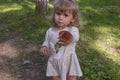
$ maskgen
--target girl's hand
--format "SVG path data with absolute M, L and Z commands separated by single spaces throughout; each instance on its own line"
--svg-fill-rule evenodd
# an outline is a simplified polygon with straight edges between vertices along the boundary
M 68 45 L 64 42 L 60 42 L 62 41 L 58 42 L 59 45 L 63 46 Z
M 42 54 L 49 54 L 50 52 L 49 48 L 45 46 L 44 46 L 40 48 L 39 52 Z

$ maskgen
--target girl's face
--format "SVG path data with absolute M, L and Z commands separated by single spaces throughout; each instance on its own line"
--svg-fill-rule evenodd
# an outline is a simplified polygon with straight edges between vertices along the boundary
M 71 13 L 68 11 L 64 12 L 56 11 L 54 16 L 55 22 L 58 26 L 63 28 L 67 27 L 70 23 L 74 22 L 73 16 L 71 11 Z

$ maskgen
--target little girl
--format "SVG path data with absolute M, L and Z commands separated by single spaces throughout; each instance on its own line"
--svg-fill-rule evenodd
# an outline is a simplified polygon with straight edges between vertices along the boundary
M 40 53 L 43 54 L 50 54 L 48 61 L 47 67 L 46 76 L 50 76 L 54 79 L 52 80 L 76 80 L 78 76 L 82 76 L 82 73 L 78 60 L 75 50 L 76 44 L 79 39 L 79 31 L 77 27 L 79 23 L 79 14 L 78 5 L 75 0 L 57 0 L 54 5 L 54 11 L 52 20 L 52 27 L 49 28 L 46 33 L 45 40 L 41 48 L 40 49 Z M 73 38 L 73 39 L 70 44 L 66 44 L 63 42 L 59 42 L 60 45 L 62 45 L 59 49 L 57 53 L 56 54 L 55 45 L 58 41 L 59 33 L 61 31 L 68 31 L 72 34 Z

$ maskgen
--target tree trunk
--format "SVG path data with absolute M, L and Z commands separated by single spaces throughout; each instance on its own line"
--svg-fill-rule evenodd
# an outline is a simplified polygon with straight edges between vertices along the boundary
M 46 14 L 48 10 L 48 6 L 49 0 L 36 0 L 36 11 L 41 15 L 45 15 Z

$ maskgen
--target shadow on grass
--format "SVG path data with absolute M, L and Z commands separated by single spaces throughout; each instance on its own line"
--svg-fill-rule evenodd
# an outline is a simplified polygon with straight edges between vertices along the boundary
M 10 78 L 10 79 L 7 80 L 49 80 L 51 78 L 48 78 L 45 76 L 47 60 L 49 58 L 46 56 L 40 55 L 40 53 L 39 53 L 37 48 L 39 47 L 34 47 L 36 46 L 30 43 L 25 43 L 21 41 L 20 42 L 18 38 L 10 40 L 5 43 L 0 44 L 0 49 L 1 47 L 0 52 L 1 52 L 0 57 L 0 72 L 3 72 L 1 73 L 0 74 L 0 76 L 5 77 L 1 79 L 4 80 L 6 79 L 4 78 Z M 12 79 L 11 78 L 12 77 Z
M 45 57 L 40 55 L 41 54 L 36 51 L 34 51 L 30 53 L 26 55 L 26 53 L 24 56 L 20 56 L 13 58 L 11 58 L 11 59 L 4 56 L 0 57 L 3 61 L 4 62 L 0 63 L 1 64 L 0 69 L 0 71 L 6 74 L 6 75 L 3 76 L 5 77 L 13 77 L 17 79 L 17 80 L 21 79 L 19 80 L 48 80 L 51 78 L 46 78 L 45 74 L 46 70 L 46 66 L 47 60 L 46 62 Z M 1 79 L 4 80 L 4 79 L 5 78 Z M 1 72 L 0 75 L 2 74 Z

